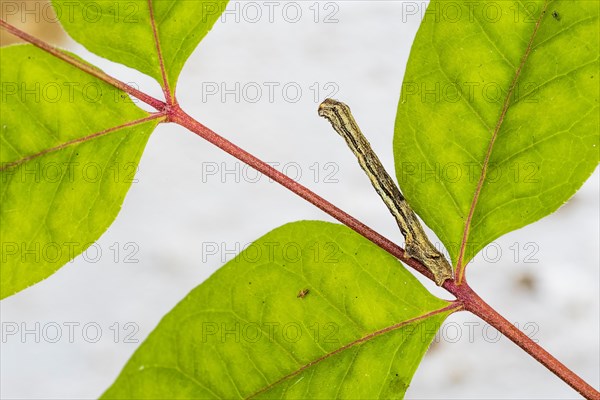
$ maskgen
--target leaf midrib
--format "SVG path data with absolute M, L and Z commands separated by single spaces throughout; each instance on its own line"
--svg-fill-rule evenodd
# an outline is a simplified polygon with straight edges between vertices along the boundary
M 483 164 L 481 173 L 475 191 L 463 232 L 459 255 L 457 260 L 456 273 L 458 283 L 461 283 L 463 276 L 465 266 L 463 264 L 466 246 L 468 239 L 473 216 L 478 203 L 479 197 L 484 184 L 489 163 L 494 145 L 507 113 L 510 106 L 510 101 L 522 71 L 533 49 L 533 44 L 539 28 L 548 8 L 549 0 L 546 0 L 540 14 L 530 38 L 524 55 L 521 60 L 503 104 L 502 110 L 491 138 Z
M 143 124 L 149 121 L 161 118 L 165 116 L 159 112 L 143 118 L 135 120 L 116 126 L 99 131 L 83 137 L 78 138 L 65 142 L 53 147 L 45 149 L 37 153 L 32 154 L 2 165 L 0 167 L 0 172 L 4 172 L 6 170 L 43 156 L 69 147 L 78 144 L 84 143 L 92 140 L 120 130 Z
M 164 60 L 158 31 L 157 22 L 154 13 L 153 7 L 152 0 L 148 0 L 148 8 L 155 47 L 156 51 L 162 78 L 163 82 L 163 90 L 167 101 L 169 102 L 173 101 L 172 95 L 170 87 Z
M 245 399 L 252 399 L 281 383 L 319 363 L 329 358 L 353 347 L 369 341 L 382 335 L 395 330 L 400 329 L 410 324 L 423 321 L 429 318 L 447 311 L 455 312 L 462 307 L 457 303 L 451 303 L 445 307 L 432 311 L 393 325 L 389 326 L 377 331 L 370 333 L 332 351 L 302 366 L 277 380 L 269 385 L 250 395 Z

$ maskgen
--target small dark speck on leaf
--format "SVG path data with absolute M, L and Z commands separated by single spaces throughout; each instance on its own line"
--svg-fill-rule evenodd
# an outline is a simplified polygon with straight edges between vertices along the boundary
M 309 295 L 310 290 L 308 289 L 304 289 L 302 290 L 297 294 L 297 298 L 301 298 L 302 300 L 308 293 Z
M 251 283 L 252 282 L 249 282 L 249 286 Z
M 557 11 L 553 11 L 552 14 L 553 18 L 558 21 L 560 21 L 561 17 L 559 13 Z

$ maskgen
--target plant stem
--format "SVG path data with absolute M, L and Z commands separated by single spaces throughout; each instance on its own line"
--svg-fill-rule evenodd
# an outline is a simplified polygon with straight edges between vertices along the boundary
M 450 291 L 462 302 L 464 309 L 478 316 L 483 320 L 492 326 L 560 378 L 587 399 L 592 399 L 596 400 L 600 399 L 600 393 L 530 338 L 507 320 L 477 295 L 463 278 L 462 284 L 453 287 Z
M 165 92 L 167 102 L 156 99 L 106 74 L 98 69 L 43 41 L 28 34 L 0 19 L 0 26 L 13 34 L 64 61 L 130 94 L 157 109 L 160 115 L 165 115 L 167 121 L 176 123 L 186 128 L 280 184 L 309 202 L 380 247 L 420 273 L 433 281 L 434 277 L 424 265 L 415 259 L 407 258 L 402 248 L 304 186 L 278 171 L 271 166 L 216 133 L 197 121 L 182 110 L 167 88 Z M 495 328 L 587 399 L 600 400 L 600 393 L 508 321 L 484 301 L 474 292 L 463 278 L 460 284 L 448 279 L 442 286 L 456 297 L 456 304 L 460 304 L 466 310 L 478 316 Z
M 280 172 L 268 164 L 229 141 L 197 121 L 182 110 L 177 104 L 170 109 L 168 120 L 183 126 L 243 162 L 280 184 L 317 207 L 396 257 L 429 278 L 433 280 L 433 276 L 426 267 L 416 260 L 406 257 L 404 249 L 367 226 L 309 189 Z
M 169 120 L 185 127 L 211 143 L 272 179 L 325 212 L 380 247 L 420 273 L 433 280 L 433 276 L 425 266 L 417 260 L 406 257 L 404 249 L 375 231 L 304 186 L 278 171 L 268 164 L 219 135 L 184 112 L 180 107 L 176 105 L 169 110 Z M 467 310 L 478 316 L 508 338 L 578 392 L 588 399 L 600 400 L 600 393 L 573 372 L 503 317 L 477 295 L 463 279 L 460 285 L 451 280 L 446 280 L 442 286 L 456 297 L 457 301 Z

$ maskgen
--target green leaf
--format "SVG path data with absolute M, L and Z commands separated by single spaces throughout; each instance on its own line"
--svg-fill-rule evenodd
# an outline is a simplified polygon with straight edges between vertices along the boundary
M 285 225 L 260 238 L 194 290 L 169 312 L 132 357 L 103 398 L 248 398 L 402 398 L 420 361 L 441 323 L 453 309 L 449 303 L 433 296 L 393 257 L 346 227 L 330 223 L 305 221 Z
M 108 59 L 136 69 L 154 78 L 164 87 L 156 38 L 158 38 L 169 87 L 173 92 L 184 63 L 212 27 L 226 7 L 228 1 L 216 0 L 129 0 L 125 2 L 110 0 L 83 0 L 75 2 L 68 0 L 53 0 L 53 4 L 61 23 L 70 36 L 83 45 L 90 51 Z M 152 14 L 148 5 L 152 4 Z
M 157 119 L 135 106 L 126 94 L 31 45 L 20 45 L 0 48 L 0 62 L 2 70 L 0 128 L 0 243 L 1 247 L 0 298 L 4 298 L 46 278 L 97 240 L 115 218 L 133 179 L 139 160 L 148 138 L 157 123 Z
M 408 201 L 444 243 L 455 264 L 465 265 L 481 249 L 499 236 L 529 224 L 555 211 L 571 197 L 596 168 L 599 157 L 599 94 L 598 3 L 593 1 L 463 2 L 448 2 L 432 0 L 411 51 L 396 119 L 394 145 L 397 178 Z M 484 167 L 487 172 L 480 182 Z

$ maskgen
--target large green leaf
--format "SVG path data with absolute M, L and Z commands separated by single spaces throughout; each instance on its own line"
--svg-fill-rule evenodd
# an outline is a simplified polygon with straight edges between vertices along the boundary
M 411 51 L 396 120 L 394 146 L 397 178 L 410 204 L 442 240 L 456 265 L 462 247 L 464 252 L 461 265 L 465 265 L 480 249 L 503 234 L 531 223 L 553 212 L 571 197 L 597 166 L 599 151 L 599 58 L 598 1 L 513 1 L 449 2 L 432 0 Z M 479 183 L 484 165 L 488 173 Z
M 91 51 L 103 57 L 136 69 L 154 78 L 164 86 L 156 39 L 157 36 L 169 86 L 173 91 L 184 63 L 212 27 L 226 7 L 228 0 L 130 0 L 121 2 L 112 0 L 83 0 L 75 2 L 68 0 L 52 0 L 62 25 L 72 37 Z M 152 14 L 148 4 L 152 5 Z
M 80 254 L 104 232 L 117 215 L 135 174 L 140 156 L 157 121 L 133 104 L 126 94 L 29 44 L 0 48 L 0 61 L 2 73 L 0 127 L 0 243 L 1 247 L 0 298 L 9 296 L 49 276 L 75 256 Z
M 439 326 L 451 311 L 449 303 L 432 296 L 395 258 L 344 226 L 322 222 L 296 222 L 276 229 L 258 240 L 193 291 L 166 316 L 132 357 L 116 381 L 102 398 L 228 398 L 402 398 L 413 374 Z

